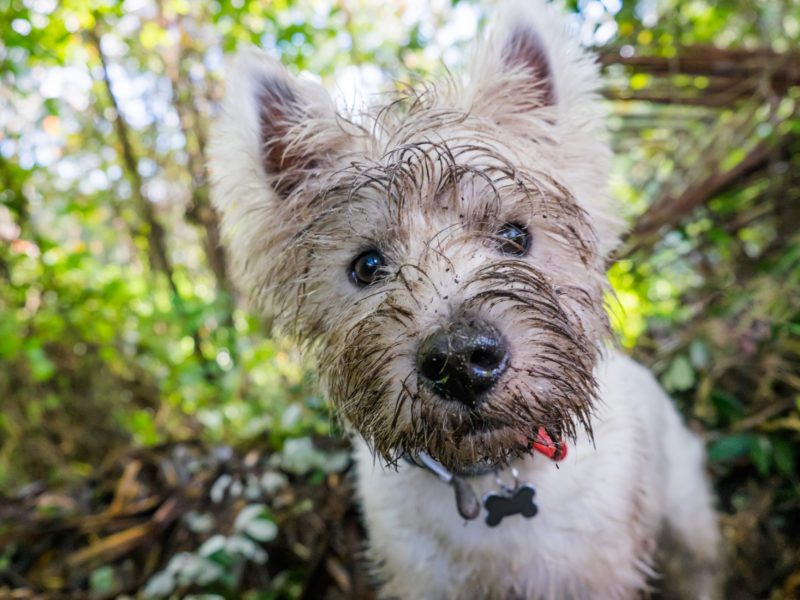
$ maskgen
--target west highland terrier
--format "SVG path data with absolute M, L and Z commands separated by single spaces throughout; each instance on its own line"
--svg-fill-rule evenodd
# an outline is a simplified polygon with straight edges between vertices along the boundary
M 598 67 L 548 4 L 530 0 L 503 4 L 490 37 L 476 48 L 468 76 L 405 88 L 366 115 L 341 115 L 320 85 L 292 77 L 278 62 L 255 48 L 240 50 L 227 80 L 227 96 L 216 127 L 212 153 L 213 191 L 235 278 L 279 328 L 314 354 L 324 390 L 354 435 L 360 499 L 369 533 L 369 553 L 382 597 L 404 599 L 631 599 L 657 592 L 663 597 L 717 598 L 718 535 L 700 440 L 683 425 L 671 402 L 648 371 L 613 348 L 604 298 L 610 293 L 604 265 L 619 236 L 617 209 L 604 191 L 611 157 L 604 131 Z

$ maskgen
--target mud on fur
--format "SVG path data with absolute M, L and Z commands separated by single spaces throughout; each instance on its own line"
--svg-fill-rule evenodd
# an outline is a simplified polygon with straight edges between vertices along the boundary
M 570 37 L 550 5 L 522 1 L 503 4 L 489 38 L 476 45 L 468 76 L 443 75 L 438 82 L 405 87 L 384 104 L 362 114 L 341 114 L 321 86 L 292 77 L 279 63 L 254 47 L 240 50 L 230 70 L 226 100 L 215 130 L 212 152 L 213 192 L 236 281 L 278 328 L 315 356 L 323 388 L 343 419 L 360 437 L 360 488 L 385 594 L 406 597 L 628 598 L 656 575 L 658 533 L 691 530 L 686 522 L 670 522 L 673 498 L 645 489 L 650 478 L 681 477 L 678 462 L 685 458 L 701 532 L 674 536 L 696 559 L 700 575 L 674 574 L 675 581 L 695 577 L 698 597 L 712 597 L 717 538 L 698 442 L 682 426 L 651 378 L 629 391 L 607 382 L 611 372 L 638 381 L 640 368 L 614 350 L 604 303 L 608 288 L 604 265 L 621 229 L 615 205 L 604 191 L 611 158 L 603 129 L 603 107 L 596 93 L 601 81 L 594 60 Z M 428 540 L 417 516 L 385 505 L 384 488 L 394 489 L 401 505 L 410 493 L 437 498 L 442 484 L 398 459 L 424 453 L 454 472 L 470 472 L 477 466 L 517 466 L 537 487 L 541 511 L 525 527 L 546 532 L 545 505 L 573 497 L 572 460 L 608 465 L 617 452 L 639 453 L 619 483 L 618 508 L 600 507 L 606 497 L 589 486 L 572 519 L 554 523 L 549 546 L 577 544 L 573 537 L 598 533 L 582 511 L 595 509 L 628 540 L 588 569 L 566 556 L 563 568 L 529 550 L 513 550 L 534 563 L 523 577 L 495 563 L 517 542 L 474 530 L 474 548 L 455 553 L 454 527 L 464 527 L 447 500 L 431 514 L 436 541 Z M 532 438 L 539 429 L 576 447 L 559 473 L 536 474 L 551 466 L 530 455 Z M 445 556 L 446 573 L 429 573 L 413 554 L 419 550 Z M 674 460 L 664 455 L 662 436 L 679 437 L 686 446 Z M 605 406 L 622 393 L 648 396 L 639 406 Z M 401 541 L 386 539 L 386 519 L 407 525 Z M 460 569 L 479 572 L 480 582 Z

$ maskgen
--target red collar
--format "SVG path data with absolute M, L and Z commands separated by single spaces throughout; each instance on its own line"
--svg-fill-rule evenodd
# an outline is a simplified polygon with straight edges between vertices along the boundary
M 549 458 L 557 462 L 563 460 L 567 454 L 567 447 L 564 441 L 553 442 L 550 436 L 547 432 L 544 427 L 540 427 L 537 433 L 537 440 L 532 442 L 532 448 Z

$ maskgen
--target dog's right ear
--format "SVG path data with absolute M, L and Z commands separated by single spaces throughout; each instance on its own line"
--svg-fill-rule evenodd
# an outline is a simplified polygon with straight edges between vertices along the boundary
M 332 99 L 320 85 L 293 77 L 279 62 L 256 48 L 248 47 L 239 52 L 226 70 L 226 95 L 213 127 L 209 147 L 210 192 L 213 205 L 221 215 L 221 235 L 228 252 L 231 277 L 240 287 L 254 292 L 255 305 L 266 309 L 266 291 L 271 287 L 275 267 L 286 260 L 277 255 L 307 224 L 310 212 L 306 208 L 326 184 L 326 176 L 344 165 L 362 138 L 356 137 L 358 131 L 346 120 L 337 115 Z
M 328 93 L 318 84 L 293 77 L 280 62 L 255 47 L 246 47 L 237 53 L 226 79 L 226 96 L 215 128 L 211 151 L 211 166 L 216 180 L 228 180 L 221 194 L 233 193 L 239 201 L 244 201 L 243 195 L 253 192 L 249 189 L 236 190 L 231 188 L 256 186 L 259 182 L 270 189 L 278 199 L 285 199 L 306 182 L 314 178 L 322 168 L 331 167 L 351 142 L 351 137 L 344 130 L 337 116 L 333 102 Z M 216 193 L 217 204 L 224 204 L 226 200 Z

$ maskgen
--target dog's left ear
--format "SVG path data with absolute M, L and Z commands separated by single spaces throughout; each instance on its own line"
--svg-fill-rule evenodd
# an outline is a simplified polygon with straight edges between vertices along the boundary
M 604 126 L 605 109 L 599 94 L 602 82 L 595 56 L 580 45 L 578 32 L 570 29 L 562 7 L 544 0 L 502 0 L 488 39 L 476 47 L 465 97 L 468 113 L 492 122 L 507 132 L 510 139 L 517 137 L 546 146 L 548 150 L 535 157 L 539 168 L 549 165 L 556 172 L 566 166 L 571 168 L 568 180 L 571 192 L 588 216 L 596 235 L 600 254 L 605 256 L 618 244 L 618 234 L 623 228 L 616 203 L 604 191 L 611 165 L 611 155 Z
M 557 97 L 556 84 L 548 53 L 544 45 L 544 41 L 537 30 L 532 24 L 522 21 L 512 25 L 511 30 L 505 33 L 505 38 L 502 42 L 500 54 L 502 72 L 518 75 L 529 88 L 522 98 L 518 98 L 525 107 L 530 108 L 555 105 Z
M 580 46 L 577 36 L 567 30 L 563 16 L 552 5 L 540 0 L 506 0 L 500 7 L 489 39 L 477 47 L 470 79 L 472 113 L 492 116 L 496 121 L 516 127 L 515 116 L 538 111 L 544 119 L 552 121 L 597 102 L 596 92 L 600 85 L 598 70 L 593 57 Z

